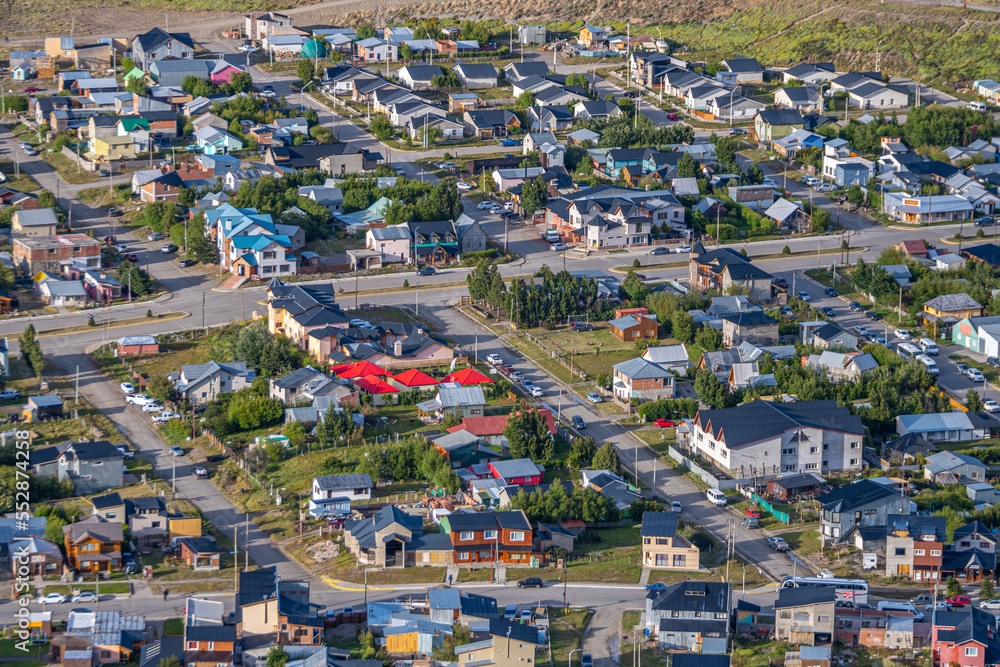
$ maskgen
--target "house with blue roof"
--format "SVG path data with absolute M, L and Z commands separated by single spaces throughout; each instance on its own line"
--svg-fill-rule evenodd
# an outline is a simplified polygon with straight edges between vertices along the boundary
M 242 150 L 243 146 L 242 142 L 234 136 L 210 126 L 199 129 L 193 133 L 198 147 L 204 154 L 213 155 L 219 153 L 226 153 L 235 150 Z
M 299 226 L 276 224 L 270 214 L 262 214 L 253 208 L 238 209 L 227 202 L 215 209 L 205 211 L 207 231 L 216 242 L 221 264 L 237 275 L 249 277 L 271 277 L 283 275 L 295 275 L 298 271 L 298 259 L 290 253 L 301 248 L 304 243 L 304 232 Z M 292 212 L 302 212 L 293 207 Z

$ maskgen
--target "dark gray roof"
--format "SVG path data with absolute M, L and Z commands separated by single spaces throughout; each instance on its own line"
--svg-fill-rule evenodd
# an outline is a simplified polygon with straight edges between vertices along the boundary
M 237 602 L 238 616 L 242 607 L 248 605 L 275 598 L 277 594 L 277 572 L 274 566 L 247 572 L 239 572 L 239 588 L 237 594 Z
M 730 71 L 735 73 L 740 72 L 754 73 L 755 72 L 764 72 L 763 68 L 755 58 L 750 58 L 739 56 L 723 61 Z
M 99 510 L 115 507 L 124 506 L 124 502 L 118 493 L 111 493 L 100 496 L 91 499 L 91 502 L 94 507 Z
M 135 511 L 166 510 L 165 500 L 161 497 L 153 496 L 141 497 L 132 498 L 127 501 L 133 510 Z
M 831 603 L 836 601 L 836 591 L 833 587 L 805 585 L 796 587 L 785 587 L 780 589 L 778 597 L 774 604 L 775 609 L 821 603 Z
M 940 295 L 923 303 L 923 306 L 932 308 L 940 312 L 947 311 L 970 309 L 981 309 L 983 306 L 970 296 L 964 293 Z
M 772 109 L 759 112 L 759 117 L 765 122 L 770 125 L 804 125 L 804 120 L 801 114 L 798 110 L 788 109 Z
M 192 551 L 196 553 L 221 553 L 222 551 L 215 541 L 204 537 L 183 537 L 178 539 L 178 543 L 186 545 Z
M 193 625 L 189 624 L 185 626 L 185 641 L 205 641 L 228 642 L 235 642 L 236 638 L 236 625 L 224 625 L 220 622 L 200 625 Z
M 168 33 L 155 26 L 153 29 L 135 38 L 143 50 L 147 52 L 162 42 L 172 39 L 176 40 L 192 48 L 193 48 L 193 43 L 189 33 Z
M 725 612 L 729 610 L 731 592 L 728 583 L 722 582 L 694 581 L 684 581 L 659 591 L 650 591 L 646 597 L 652 601 L 652 609 L 658 610 L 712 613 Z
M 349 474 L 323 476 L 318 476 L 314 479 L 321 490 L 338 490 L 364 488 L 372 488 L 374 485 L 368 473 L 355 473 Z
M 694 422 L 716 440 L 723 439 L 729 449 L 776 436 L 794 428 L 808 427 L 849 433 L 863 436 L 864 429 L 859 416 L 850 414 L 848 407 L 838 407 L 835 400 L 783 403 L 759 401 L 731 408 L 712 410 L 699 410 Z
M 495 598 L 487 596 L 468 593 L 461 596 L 461 614 L 481 618 L 499 618 L 497 602 Z
M 976 534 L 985 537 L 996 543 L 997 539 L 988 527 L 977 520 L 958 528 L 954 532 L 954 540 L 956 541 L 962 537 L 969 535 Z
M 740 327 L 777 324 L 777 321 L 769 316 L 763 310 L 743 311 L 736 313 L 722 314 L 721 319 L 731 322 Z
M 900 499 L 900 494 L 887 486 L 866 479 L 837 488 L 817 498 L 825 511 L 846 512 L 858 507 L 889 498 Z
M 483 530 L 495 529 L 499 527 L 507 529 L 513 529 L 531 531 L 530 525 L 522 511 L 493 512 L 487 511 L 473 513 L 453 514 L 448 515 L 447 520 L 452 532 Z
M 460 72 L 464 77 L 472 79 L 491 78 L 496 78 L 498 74 L 496 68 L 490 63 L 480 64 L 458 63 L 453 69 Z
M 886 531 L 887 537 L 899 531 L 904 531 L 912 538 L 919 539 L 924 536 L 934 536 L 935 541 L 945 542 L 946 533 L 946 520 L 944 516 L 932 516 L 888 514 L 886 520 Z
M 503 619 L 490 619 L 489 632 L 490 635 L 499 636 L 520 641 L 537 644 L 541 643 L 537 626 L 530 625 L 523 625 L 519 623 L 512 623 Z
M 71 451 L 78 460 L 99 460 L 113 458 L 123 459 L 123 454 L 110 443 L 106 441 L 96 441 L 94 442 L 74 442 L 71 447 L 67 449 L 67 456 Z
M 779 478 L 772 480 L 777 485 L 787 490 L 792 490 L 825 483 L 824 479 L 813 473 L 804 473 Z
M 657 512 L 647 511 L 642 515 L 641 536 L 646 537 L 672 537 L 676 536 L 679 513 L 675 512 Z

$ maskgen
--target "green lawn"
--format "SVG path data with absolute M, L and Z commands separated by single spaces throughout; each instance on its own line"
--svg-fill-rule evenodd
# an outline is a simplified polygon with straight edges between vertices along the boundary
M 549 616 L 550 624 L 550 638 L 552 649 L 552 660 L 555 665 L 570 664 L 579 665 L 580 655 L 579 651 L 573 654 L 574 663 L 568 663 L 571 651 L 582 648 L 584 635 L 592 613 L 589 609 L 579 610 L 572 610 L 552 609 Z
M 506 340 L 517 349 L 527 358 L 549 373 L 565 383 L 573 383 L 582 381 L 581 377 L 571 374 L 570 369 L 565 367 L 536 345 L 527 339 L 519 336 L 512 336 Z
M 79 589 L 81 592 L 86 591 L 95 591 L 99 588 L 97 584 L 85 583 L 76 583 L 71 586 L 67 585 L 46 585 L 44 589 L 45 594 L 55 592 L 71 595 L 74 590 Z M 100 594 L 126 594 L 130 593 L 130 584 L 123 582 L 104 582 L 99 585 Z
M 163 632 L 163 636 L 178 636 L 184 634 L 184 620 L 179 618 L 175 618 L 173 619 L 168 619 L 164 621 Z
M 49 649 L 49 643 L 37 644 L 30 644 L 30 650 L 27 652 L 20 650 L 16 645 L 22 640 L 18 639 L 4 639 L 0 641 L 0 658 L 23 658 L 33 656 L 39 656 L 44 657 L 47 653 Z M 33 664 L 22 661 L 18 661 L 18 665 Z M 46 664 L 45 662 L 40 664 Z
M 78 167 L 78 165 L 67 157 L 59 153 L 40 152 L 40 157 L 52 167 L 67 183 L 74 184 L 93 183 L 101 180 L 99 173 L 89 172 Z
M 805 529 L 807 530 L 793 531 L 782 533 L 781 535 L 790 546 L 795 550 L 805 555 L 821 551 L 821 545 L 819 531 L 815 529 Z
M 639 546 L 628 548 L 619 548 L 606 551 L 598 551 L 585 553 L 582 558 L 571 561 L 565 575 L 567 581 L 576 582 L 592 582 L 597 581 L 609 583 L 637 584 L 641 575 L 641 550 Z
M 600 542 L 585 544 L 577 539 L 574 553 L 576 555 L 611 549 L 640 546 L 640 524 L 634 526 L 627 526 L 592 530 L 600 537 Z

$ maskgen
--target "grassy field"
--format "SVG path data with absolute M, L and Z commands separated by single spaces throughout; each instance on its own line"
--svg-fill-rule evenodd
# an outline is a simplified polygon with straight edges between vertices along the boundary
M 580 652 L 573 654 L 574 662 L 568 663 L 571 651 L 582 648 L 584 634 L 592 614 L 589 609 L 579 610 L 571 610 L 551 609 L 550 614 L 550 631 L 552 651 L 552 660 L 555 665 L 570 664 L 579 665 Z
M 81 591 L 96 591 L 98 587 L 97 584 L 85 583 L 76 583 L 71 586 L 67 585 L 47 585 L 43 590 L 47 593 L 57 592 L 69 595 L 74 591 L 78 589 Z M 109 594 L 126 594 L 130 593 L 130 585 L 125 582 L 108 582 L 100 584 L 99 588 L 102 595 Z
M 821 545 L 819 532 L 815 529 L 805 529 L 807 530 L 791 531 L 780 534 L 793 549 L 806 555 L 821 551 Z
M 40 187 L 37 182 L 21 170 L 19 178 L 15 178 L 15 167 L 13 162 L 0 160 L 0 170 L 8 179 L 0 185 L 7 188 L 21 192 L 29 193 L 38 191 Z
M 568 383 L 582 382 L 580 376 L 572 375 L 569 369 L 553 359 L 544 351 L 536 345 L 527 339 L 522 337 L 511 337 L 506 340 L 516 348 L 526 357 L 535 363 L 540 367 L 563 382 Z
M 586 553 L 583 558 L 570 562 L 565 575 L 566 581 L 573 582 L 588 582 L 599 581 L 609 583 L 634 584 L 638 583 L 641 573 L 641 550 L 639 546 Z
M 445 582 L 446 569 L 442 567 L 408 567 L 401 569 L 374 571 L 368 571 L 367 581 L 369 585 L 415 584 L 433 582 Z M 322 572 L 326 576 L 335 579 L 355 583 L 363 583 L 365 579 L 364 568 L 356 566 L 354 557 L 347 552 L 336 559 L 328 562 Z
M 79 184 L 99 182 L 101 176 L 97 173 L 89 172 L 84 170 L 67 157 L 59 153 L 40 152 L 40 157 L 54 169 L 66 182 L 74 185 Z

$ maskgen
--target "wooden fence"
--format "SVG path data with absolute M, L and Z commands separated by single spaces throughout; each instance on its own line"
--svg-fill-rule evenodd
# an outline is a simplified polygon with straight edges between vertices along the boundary
M 555 360 L 566 368 L 570 373 L 579 377 L 584 380 L 588 379 L 588 374 L 577 369 L 569 363 L 564 360 L 558 353 L 547 346 L 537 337 L 532 334 L 525 332 L 516 332 L 514 335 L 525 337 L 551 356 Z

